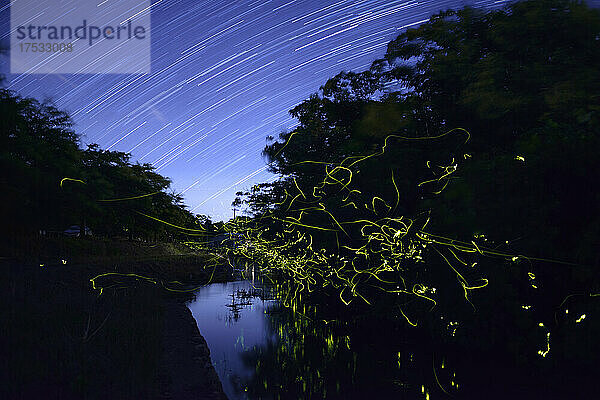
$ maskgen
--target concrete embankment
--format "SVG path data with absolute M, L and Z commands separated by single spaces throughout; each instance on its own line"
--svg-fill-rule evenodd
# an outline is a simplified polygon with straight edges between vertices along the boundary
M 161 383 L 161 399 L 194 400 L 198 399 L 215 400 L 226 400 L 221 383 L 211 361 L 209 347 L 199 331 L 196 322 L 189 310 L 183 302 L 175 300 L 167 300 L 163 306 L 164 324 L 160 379 Z

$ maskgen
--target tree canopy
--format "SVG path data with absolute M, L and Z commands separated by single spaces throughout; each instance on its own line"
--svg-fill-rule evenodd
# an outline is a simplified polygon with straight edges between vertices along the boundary
M 2 170 L 2 214 L 3 226 L 7 235 L 30 235 L 39 231 L 62 231 L 71 225 L 90 226 L 96 235 L 117 236 L 145 239 L 167 239 L 183 235 L 171 225 L 188 228 L 188 234 L 204 229 L 197 221 L 196 216 L 189 212 L 183 204 L 183 198 L 170 189 L 170 180 L 157 173 L 152 165 L 132 162 L 129 154 L 123 152 L 104 150 L 94 143 L 81 150 L 79 137 L 72 128 L 72 123 L 69 115 L 49 103 L 41 103 L 31 98 L 24 98 L 6 89 L 0 89 L 0 163 Z M 170 222 L 171 226 L 160 221 Z
M 301 209 L 305 204 L 272 206 L 299 189 L 309 192 L 322 183 L 332 167 L 382 150 L 388 137 L 384 153 L 347 168 L 353 173 L 353 187 L 368 205 L 374 196 L 393 206 L 399 191 L 398 205 L 375 217 L 430 213 L 430 227 L 437 232 L 467 239 L 480 232 L 521 254 L 587 263 L 598 263 L 592 242 L 598 238 L 599 193 L 594 183 L 600 178 L 593 162 L 597 158 L 600 115 L 600 12 L 577 1 L 555 0 L 513 1 L 503 10 L 487 11 L 471 8 L 441 12 L 417 28 L 407 29 L 388 45 L 387 53 L 365 72 L 342 72 L 328 81 L 316 93 L 289 112 L 300 121 L 295 130 L 283 133 L 263 150 L 272 171 L 281 175 L 281 180 L 256 187 L 236 202 L 246 201 L 255 215 Z M 339 219 L 366 217 L 363 211 L 350 210 L 346 217 L 339 191 L 319 200 Z M 418 185 L 448 171 L 453 170 L 449 180 L 436 181 L 445 187 Z M 326 218 L 328 228 L 336 225 L 332 218 Z
M 577 293 L 597 293 L 599 256 L 596 250 L 600 237 L 600 210 L 599 171 L 595 167 L 600 147 L 600 11 L 577 1 L 557 0 L 514 1 L 501 10 L 484 11 L 469 7 L 441 12 L 417 28 L 408 29 L 389 44 L 385 55 L 364 72 L 341 72 L 321 86 L 320 90 L 290 111 L 300 124 L 272 139 L 263 151 L 271 171 L 280 175 L 279 180 L 254 186 L 250 191 L 239 192 L 234 204 L 245 204 L 259 233 L 250 232 L 256 239 L 247 252 L 270 270 L 276 269 L 295 282 L 300 291 L 323 287 L 337 291 L 341 300 L 371 303 L 384 294 L 395 296 L 397 308 L 411 325 L 410 315 L 429 310 L 464 319 L 476 298 L 487 305 L 480 321 L 508 326 L 533 324 L 505 311 L 534 303 L 536 321 L 555 322 L 555 312 Z

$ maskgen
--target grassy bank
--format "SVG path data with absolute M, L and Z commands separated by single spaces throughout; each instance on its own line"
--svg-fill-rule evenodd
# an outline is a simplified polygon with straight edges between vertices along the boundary
M 182 243 L 153 243 L 113 239 L 93 238 L 57 237 L 51 238 L 39 236 L 33 237 L 14 236 L 0 240 L 0 259 L 13 264 L 28 265 L 54 270 L 58 267 L 68 266 L 70 271 L 77 271 L 78 276 L 85 280 L 106 272 L 131 273 L 139 274 L 160 281 L 184 281 L 189 283 L 202 282 L 212 279 L 224 281 L 232 278 L 228 270 L 213 266 L 226 264 L 226 261 L 204 252 L 194 250 Z
M 192 251 L 186 246 L 179 243 L 153 243 L 93 237 L 82 238 L 61 236 L 56 237 L 9 235 L 0 240 L 0 256 L 14 259 L 28 263 L 40 263 L 59 264 L 64 260 L 70 263 L 87 263 L 98 264 L 123 261 L 182 256 L 189 255 Z

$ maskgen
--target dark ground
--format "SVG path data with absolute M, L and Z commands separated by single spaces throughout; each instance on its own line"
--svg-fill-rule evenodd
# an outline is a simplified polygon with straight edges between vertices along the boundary
M 157 282 L 174 280 L 201 285 L 210 281 L 224 281 L 232 277 L 224 268 L 205 270 L 201 261 L 204 256 L 196 254 L 147 254 L 125 244 L 139 253 L 136 258 L 125 254 L 122 249 L 106 263 L 99 257 L 90 257 L 91 263 L 58 263 L 51 253 L 46 253 L 43 265 L 13 258 L 0 260 L 0 358 L 0 398 L 5 399 L 192 399 L 226 399 L 210 359 L 209 350 L 185 304 L 194 295 L 166 291 L 161 285 L 133 278 L 108 285 L 101 294 L 92 288 L 90 278 L 106 272 L 134 273 L 152 278 Z M 70 246 L 58 243 L 66 249 Z

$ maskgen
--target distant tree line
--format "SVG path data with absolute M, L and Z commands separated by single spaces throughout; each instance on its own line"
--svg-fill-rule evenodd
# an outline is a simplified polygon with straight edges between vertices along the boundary
M 0 88 L 0 147 L 2 232 L 6 235 L 29 235 L 52 231 L 61 232 L 71 225 L 88 226 L 95 236 L 120 237 L 132 239 L 157 240 L 184 238 L 198 233 L 191 230 L 184 231 L 162 223 L 156 219 L 189 229 L 200 229 L 213 225 L 208 217 L 193 215 L 182 203 L 182 197 L 170 189 L 171 180 L 157 173 L 151 164 L 132 161 L 129 153 L 105 150 L 93 143 L 84 149 L 80 148 L 80 137 L 72 128 L 70 116 L 49 103 L 41 103 L 34 99 L 22 97 L 11 91 Z

